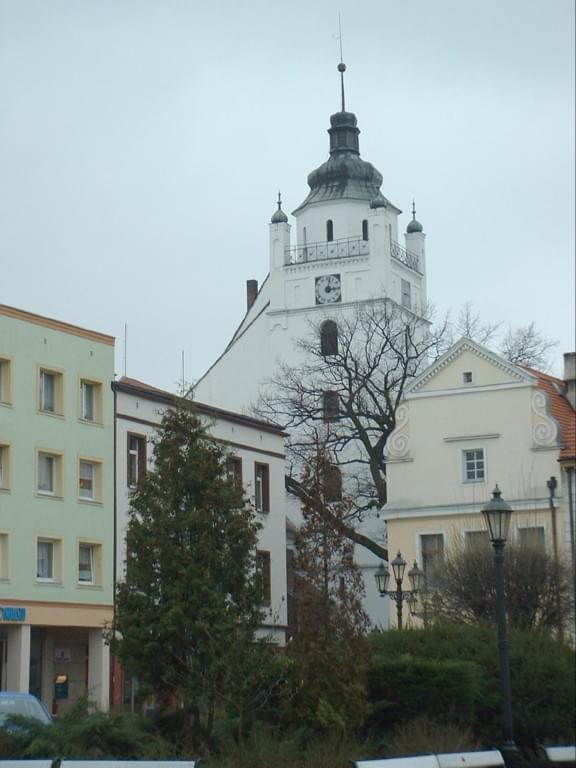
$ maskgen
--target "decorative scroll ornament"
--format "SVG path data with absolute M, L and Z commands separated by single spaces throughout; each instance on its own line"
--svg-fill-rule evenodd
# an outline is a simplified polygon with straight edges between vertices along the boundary
M 558 445 L 558 426 L 555 420 L 549 415 L 548 398 L 544 392 L 539 390 L 533 393 L 532 402 L 533 439 L 536 446 L 547 447 L 552 447 Z
M 401 459 L 406 458 L 409 454 L 409 415 L 408 408 L 404 405 L 400 405 L 396 412 L 396 427 L 387 442 L 387 450 L 388 458 L 393 459 Z

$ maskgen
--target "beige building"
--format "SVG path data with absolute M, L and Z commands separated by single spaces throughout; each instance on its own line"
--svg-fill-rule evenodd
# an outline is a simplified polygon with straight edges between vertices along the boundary
M 567 356 L 567 381 L 512 364 L 468 339 L 462 339 L 412 383 L 397 414 L 397 427 L 388 444 L 389 505 L 385 508 L 391 557 L 399 550 L 410 565 L 415 558 L 428 575 L 442 560 L 444 553 L 455 539 L 466 543 L 486 534 L 481 510 L 497 483 L 514 512 L 510 535 L 513 540 L 536 542 L 569 561 L 574 558 L 574 461 L 576 457 L 575 420 L 573 393 L 573 356 Z

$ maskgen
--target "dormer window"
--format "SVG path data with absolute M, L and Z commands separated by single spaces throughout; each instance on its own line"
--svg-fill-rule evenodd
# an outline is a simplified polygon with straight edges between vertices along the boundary
M 367 242 L 369 238 L 368 233 L 368 221 L 363 219 L 362 224 L 362 239 Z
M 327 241 L 333 241 L 334 237 L 333 230 L 333 221 L 331 220 L 327 220 L 326 225 L 326 237 Z

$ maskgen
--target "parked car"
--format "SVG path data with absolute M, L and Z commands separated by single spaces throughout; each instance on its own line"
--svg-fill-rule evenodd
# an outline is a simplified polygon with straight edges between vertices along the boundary
M 27 693 L 12 692 L 0 691 L 0 727 L 3 727 L 6 720 L 9 716 L 16 715 L 37 720 L 45 724 L 52 723 L 52 717 L 42 702 L 37 699 L 34 695 Z

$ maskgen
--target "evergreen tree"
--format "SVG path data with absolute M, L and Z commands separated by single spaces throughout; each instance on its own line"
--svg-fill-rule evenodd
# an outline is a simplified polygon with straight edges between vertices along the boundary
M 114 648 L 127 672 L 137 675 L 143 691 L 152 693 L 158 702 L 177 702 L 185 717 L 187 737 L 196 745 L 209 741 L 216 707 L 228 693 L 234 670 L 245 654 L 251 653 L 254 633 L 261 622 L 260 592 L 255 573 L 255 559 L 258 525 L 242 494 L 227 477 L 225 450 L 209 436 L 188 401 L 182 400 L 165 412 L 154 448 L 153 469 L 146 474 L 132 497 L 127 536 L 127 580 L 117 586 Z

